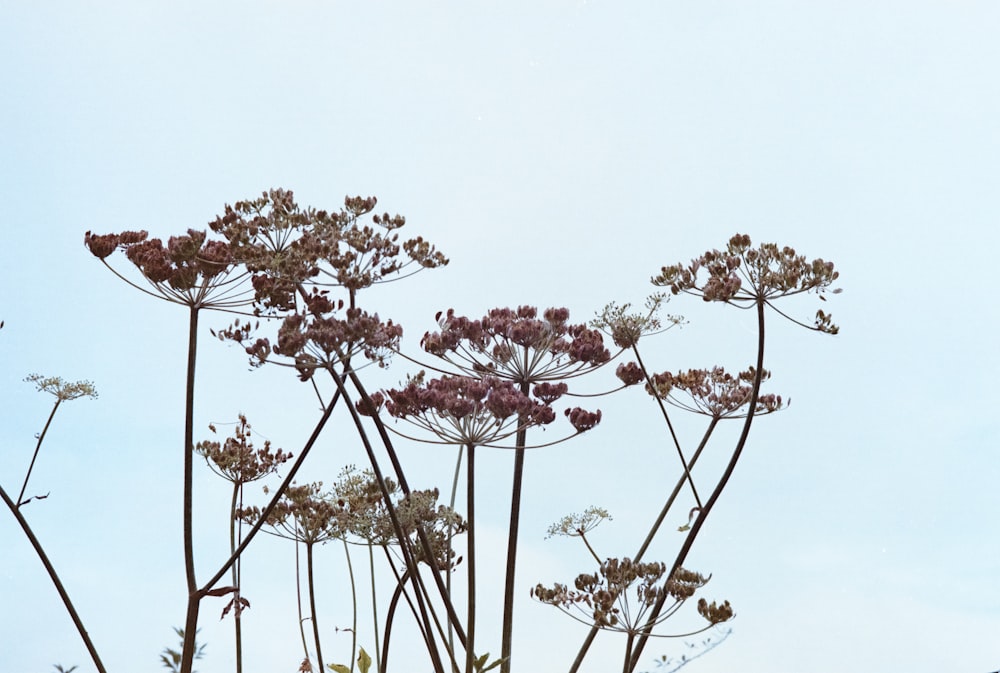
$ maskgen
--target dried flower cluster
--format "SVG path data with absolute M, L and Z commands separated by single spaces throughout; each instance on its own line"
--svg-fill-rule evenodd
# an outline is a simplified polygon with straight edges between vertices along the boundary
M 229 244 L 223 241 L 208 241 L 206 232 L 189 229 L 186 235 L 169 237 L 166 246 L 160 238 L 149 238 L 148 231 L 128 231 L 117 234 L 95 235 L 88 231 L 85 235 L 85 246 L 107 266 L 107 258 L 117 249 L 121 249 L 127 258 L 163 298 L 190 306 L 213 308 L 230 309 L 246 304 L 248 300 L 241 286 L 242 274 L 233 275 L 235 261 Z
M 582 537 L 595 528 L 603 521 L 613 519 L 608 511 L 602 507 L 590 506 L 580 514 L 574 513 L 566 516 L 549 527 L 547 531 L 547 537 L 561 536 L 574 537 Z
M 310 544 L 320 543 L 342 536 L 347 515 L 344 509 L 331 494 L 322 491 L 322 482 L 314 482 L 306 485 L 290 486 L 283 494 L 265 522 L 275 535 Z M 254 506 L 238 510 L 238 516 L 248 523 L 254 524 L 261 516 L 261 510 Z
M 592 326 L 610 336 L 615 344 L 623 349 L 633 348 L 643 336 L 654 334 L 684 323 L 683 316 L 670 315 L 666 317 L 666 328 L 658 315 L 661 306 L 669 300 L 669 296 L 663 293 L 655 293 L 648 298 L 645 305 L 646 313 L 629 313 L 631 305 L 627 303 L 620 305 L 613 303 L 607 304 L 595 320 L 591 321 Z
M 392 417 L 406 420 L 436 435 L 442 443 L 465 445 L 487 445 L 501 440 L 528 426 L 552 423 L 556 414 L 548 405 L 520 392 L 511 381 L 491 376 L 476 378 L 465 376 L 445 376 L 424 382 L 421 375 L 410 380 L 405 387 L 374 394 L 371 399 L 377 406 L 385 400 L 385 409 Z M 553 392 L 544 389 L 542 396 L 552 400 Z M 358 410 L 366 413 L 367 407 L 362 404 Z
M 73 382 L 67 382 L 59 377 L 44 377 L 38 374 L 33 374 L 23 379 L 27 382 L 35 384 L 38 391 L 46 392 L 55 396 L 59 402 L 74 400 L 83 397 L 95 399 L 99 396 L 92 382 L 84 380 Z
M 518 383 L 536 384 L 546 381 L 559 381 L 584 373 L 609 361 L 611 355 L 604 346 L 601 334 L 581 324 L 568 324 L 569 310 L 564 308 L 548 308 L 539 319 L 536 307 L 522 306 L 517 309 L 503 308 L 493 309 L 480 319 L 474 320 L 455 315 L 452 309 L 436 316 L 442 330 L 424 335 L 421 345 L 427 352 L 442 358 L 469 376 L 489 374 Z
M 694 572 L 679 567 L 665 583 L 661 583 L 668 569 L 665 564 L 657 562 L 636 562 L 629 559 L 610 558 L 603 562 L 597 572 L 580 574 L 574 582 L 575 590 L 558 583 L 551 588 L 538 584 L 530 594 L 541 602 L 553 605 L 567 612 L 574 608 L 586 614 L 596 627 L 634 634 L 646 626 L 645 616 L 664 594 L 674 599 L 674 607 L 659 616 L 655 623 L 660 623 L 673 614 L 677 608 L 710 579 Z M 713 605 L 714 610 L 708 614 L 721 621 L 725 611 Z
M 752 366 L 734 376 L 719 366 L 711 369 L 693 369 L 675 373 L 665 372 L 651 376 L 652 386 L 647 383 L 646 391 L 683 409 L 717 418 L 737 418 L 745 416 L 745 411 L 741 414 L 740 410 L 748 405 L 752 394 L 756 371 Z M 757 414 L 771 413 L 783 407 L 781 395 L 767 394 L 758 396 L 755 410 Z M 761 372 L 762 381 L 768 379 L 771 374 L 765 370 Z M 678 398 L 677 392 L 685 393 L 685 399 Z
M 194 450 L 205 458 L 210 469 L 223 478 L 236 484 L 246 484 L 260 479 L 277 471 L 280 465 L 292 458 L 292 454 L 279 449 L 275 452 L 271 450 L 271 442 L 266 440 L 263 448 L 255 449 L 251 438 L 251 427 L 245 416 L 241 414 L 232 437 L 226 438 L 224 442 L 208 441 L 199 442 Z M 216 432 L 215 427 L 210 425 L 210 431 Z
M 360 219 L 374 211 L 377 201 L 374 197 L 345 197 L 344 206 L 339 212 L 302 208 L 295 202 L 292 191 L 276 189 L 263 193 L 261 197 L 226 206 L 224 214 L 210 224 L 211 229 L 225 238 L 232 247 L 234 257 L 246 266 L 251 275 L 255 293 L 255 312 L 264 315 L 296 309 L 305 284 L 342 287 L 352 292 L 368 287 L 403 271 L 413 263 L 419 268 L 435 268 L 447 264 L 448 259 L 420 237 L 400 242 L 398 231 L 406 222 L 401 215 L 376 214 L 372 216 L 373 226 L 361 224 Z
M 734 303 L 764 301 L 769 304 L 773 299 L 807 292 L 824 293 L 839 276 L 832 263 L 818 258 L 810 261 L 790 247 L 781 247 L 769 242 L 752 249 L 749 236 L 737 234 L 731 238 L 725 251 L 712 250 L 695 259 L 689 265 L 679 264 L 663 267 L 660 274 L 652 278 L 653 285 L 668 287 L 674 295 L 683 292 L 703 297 L 704 301 L 717 301 Z M 835 335 L 839 331 L 824 311 L 818 311 L 813 329 Z M 698 280 L 703 271 L 707 279 Z

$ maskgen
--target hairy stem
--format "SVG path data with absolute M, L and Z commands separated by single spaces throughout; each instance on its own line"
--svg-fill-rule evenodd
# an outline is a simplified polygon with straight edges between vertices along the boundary
M 64 605 L 79 633 L 98 672 L 103 673 L 107 672 L 89 635 L 57 573 L 40 543 L 14 501 L 10 498 L 5 490 L 0 485 L 0 496 L 18 522 L 45 568 Z

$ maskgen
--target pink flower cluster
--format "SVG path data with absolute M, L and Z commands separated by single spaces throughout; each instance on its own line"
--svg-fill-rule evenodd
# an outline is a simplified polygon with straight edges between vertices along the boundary
M 441 328 L 440 332 L 426 333 L 420 344 L 428 352 L 447 360 L 467 374 L 489 373 L 519 383 L 530 383 L 567 378 L 604 364 L 610 360 L 610 353 L 605 347 L 601 333 L 585 326 L 568 324 L 569 310 L 564 308 L 548 308 L 539 319 L 536 307 L 522 306 L 517 309 L 503 308 L 492 309 L 480 319 L 474 320 L 456 315 L 452 309 L 436 317 Z
M 234 264 L 228 243 L 220 241 L 206 241 L 206 233 L 189 229 L 187 235 L 170 237 L 166 246 L 159 238 L 149 239 L 146 231 L 128 231 L 117 234 L 95 235 L 90 232 L 85 233 L 85 244 L 97 258 L 104 260 L 120 247 L 128 258 L 151 283 L 158 284 L 166 283 L 175 290 L 186 291 L 227 271 Z
M 448 443 L 483 445 L 497 441 L 524 427 L 551 423 L 555 418 L 555 413 L 550 406 L 521 393 L 512 382 L 489 376 L 480 378 L 459 376 L 444 376 L 424 382 L 418 379 L 412 380 L 405 387 L 371 395 L 376 408 L 384 404 L 387 412 L 393 417 L 407 420 L 435 434 Z M 359 403 L 358 408 L 361 413 L 370 414 L 372 410 Z

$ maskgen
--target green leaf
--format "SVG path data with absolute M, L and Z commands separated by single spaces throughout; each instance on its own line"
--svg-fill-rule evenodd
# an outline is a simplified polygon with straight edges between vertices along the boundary
M 484 666 L 485 666 L 489 656 L 489 653 L 486 653 L 474 661 L 474 666 L 477 671 L 482 671 Z
M 344 665 L 340 664 L 329 664 L 326 666 L 336 673 L 351 673 L 350 668 Z
M 371 658 L 363 648 L 359 648 L 358 665 L 361 673 L 368 673 L 371 666 L 372 660 Z
M 484 673 L 501 665 L 506 658 L 498 658 L 491 663 L 483 669 L 483 673 Z

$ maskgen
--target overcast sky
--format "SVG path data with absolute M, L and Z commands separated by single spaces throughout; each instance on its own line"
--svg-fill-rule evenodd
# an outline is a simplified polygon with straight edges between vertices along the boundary
M 52 400 L 21 380 L 32 372 L 94 381 L 101 396 L 61 407 L 28 488 L 50 497 L 25 507 L 111 671 L 154 671 L 185 610 L 180 505 L 185 310 L 144 296 L 113 277 L 82 245 L 84 233 L 144 229 L 163 237 L 205 227 L 228 204 L 276 186 L 294 190 L 300 204 L 336 210 L 346 194 L 379 196 L 379 209 L 405 214 L 409 234 L 427 237 L 451 258 L 451 265 L 372 292 L 380 313 L 405 325 L 404 349 L 415 354 L 438 309 L 478 315 L 497 305 L 565 306 L 585 322 L 609 300 L 642 302 L 659 267 L 720 247 L 737 231 L 836 262 L 844 292 L 826 303 L 842 333 L 829 338 L 771 319 L 767 358 L 772 390 L 792 399 L 789 409 L 759 421 L 734 477 L 699 539 L 688 565 L 714 577 L 704 595 L 731 601 L 737 612 L 729 639 L 685 672 L 791 673 L 993 671 L 1000 667 L 1000 479 L 996 294 L 1000 168 L 1000 6 L 992 2 L 610 2 L 606 1 L 324 2 L 2 2 L 0 29 L 0 292 L 4 422 L 0 426 L 0 482 L 16 494 Z M 587 629 L 526 597 L 535 582 L 568 582 L 594 564 L 572 540 L 542 540 L 550 522 L 594 503 L 616 517 L 593 535 L 603 556 L 631 556 L 677 474 L 650 399 L 632 392 L 603 402 L 603 425 L 583 438 L 529 455 L 516 633 L 516 673 L 565 670 Z M 287 372 L 248 371 L 243 353 L 209 338 L 227 319 L 210 315 L 203 324 L 196 421 L 199 439 L 245 412 L 261 435 L 296 453 L 317 417 L 315 397 Z M 0 517 L 0 671 L 41 673 L 58 664 L 94 670 L 38 560 L 8 512 Z M 292 547 L 264 538 L 246 562 L 248 672 L 294 671 L 302 657 L 295 621 Z M 667 308 L 690 323 L 644 344 L 654 369 L 749 365 L 755 349 L 754 323 L 740 311 L 676 298 Z M 485 455 L 481 520 L 483 574 L 502 567 L 510 454 Z M 197 477 L 198 571 L 209 574 L 226 549 L 227 485 L 202 468 Z M 350 644 L 332 628 L 350 626 L 340 549 L 329 547 L 320 579 L 331 661 Z M 362 460 L 341 415 L 303 478 L 332 480 L 341 466 Z M 204 673 L 232 671 L 230 623 L 215 621 L 222 602 L 203 607 Z M 448 485 L 453 452 L 408 445 L 403 453 L 421 486 Z M 621 639 L 603 634 L 586 671 L 616 670 Z M 682 640 L 651 643 L 643 670 L 655 671 L 654 656 L 683 654 Z M 484 616 L 479 642 L 499 651 L 498 609 Z M 689 447 L 704 429 L 700 418 L 678 420 Z M 414 369 L 401 360 L 378 385 L 390 385 Z M 819 305 L 812 296 L 792 308 L 807 319 Z M 679 534 L 660 549 L 669 562 Z

